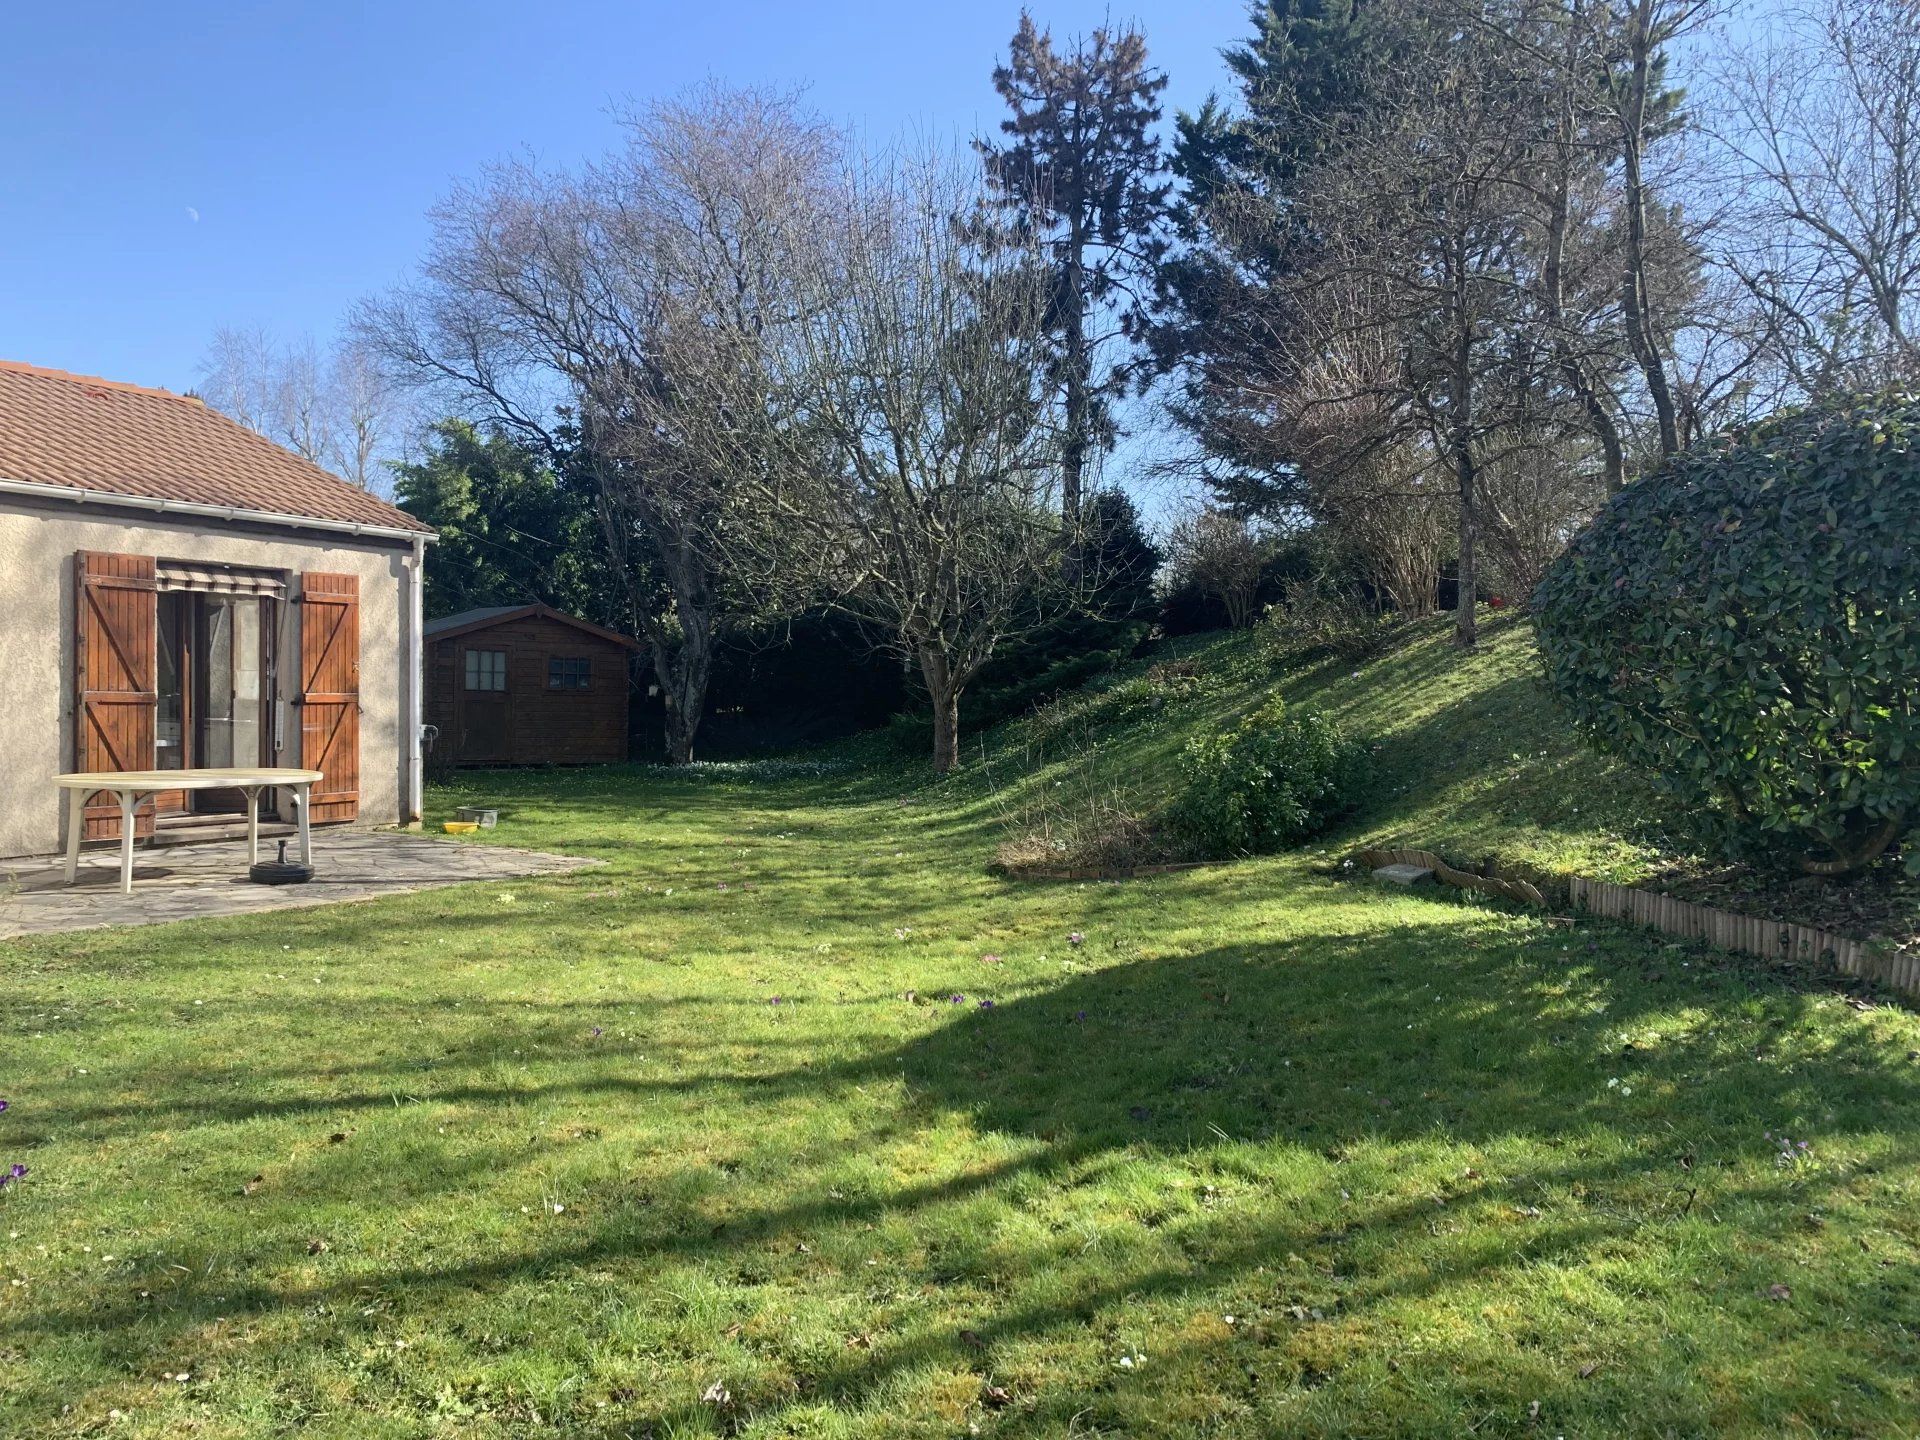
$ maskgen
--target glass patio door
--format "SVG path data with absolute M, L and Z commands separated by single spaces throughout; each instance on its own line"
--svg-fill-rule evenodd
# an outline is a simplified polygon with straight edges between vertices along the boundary
M 255 596 L 172 590 L 158 596 L 156 662 L 157 700 L 154 762 L 159 770 L 260 765 L 267 762 L 271 601 Z M 239 791 L 175 791 L 158 796 L 159 815 L 234 811 L 244 808 Z

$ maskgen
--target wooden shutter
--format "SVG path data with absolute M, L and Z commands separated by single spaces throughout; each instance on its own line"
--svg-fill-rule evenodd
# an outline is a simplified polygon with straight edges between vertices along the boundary
M 83 772 L 145 771 L 155 766 L 157 592 L 154 557 L 79 550 L 75 556 L 76 649 L 75 770 Z M 112 797 L 88 796 L 82 833 L 84 839 L 119 839 L 119 807 Z M 136 813 L 136 837 L 153 834 L 153 802 L 148 798 Z
M 301 577 L 300 617 L 301 731 L 301 766 L 323 772 L 323 779 L 312 788 L 310 818 L 315 822 L 356 819 L 359 793 L 359 588 L 357 575 L 305 571 Z

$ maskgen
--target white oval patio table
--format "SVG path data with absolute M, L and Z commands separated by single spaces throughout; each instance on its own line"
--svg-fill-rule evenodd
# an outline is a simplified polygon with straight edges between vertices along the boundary
M 245 795 L 250 865 L 258 862 L 258 795 L 264 789 L 283 788 L 291 790 L 297 817 L 301 864 L 311 864 L 311 839 L 308 808 L 310 787 L 324 777 L 320 771 L 290 768 L 210 767 L 161 771 L 83 772 L 56 774 L 52 781 L 66 793 L 67 829 L 65 880 L 68 885 L 75 883 L 86 796 L 96 793 L 111 793 L 116 797 L 121 813 L 121 893 L 130 895 L 133 866 L 134 812 L 141 796 L 181 790 L 238 789 Z

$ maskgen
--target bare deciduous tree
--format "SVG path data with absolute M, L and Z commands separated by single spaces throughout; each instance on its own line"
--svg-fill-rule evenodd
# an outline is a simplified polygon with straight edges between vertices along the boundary
M 398 395 L 380 368 L 377 357 L 365 345 L 351 341 L 337 346 L 331 360 L 329 380 L 333 403 L 333 449 L 336 466 L 345 477 L 364 490 L 375 490 L 383 455 L 396 447 L 404 421 Z
M 1061 562 L 1074 540 L 1061 516 L 1058 418 L 1049 393 L 1045 274 L 1030 243 L 1006 239 L 986 254 L 969 242 L 959 218 L 975 213 L 981 199 L 978 177 L 955 158 L 878 165 L 848 180 L 836 221 L 812 248 L 802 316 L 782 342 L 775 387 L 788 411 L 779 464 L 751 474 L 750 538 L 768 581 L 803 579 L 819 596 L 874 625 L 917 667 L 933 704 L 935 770 L 946 772 L 960 762 L 959 700 L 998 646 L 1063 614 L 1077 597 Z
M 363 313 L 362 328 L 395 368 L 459 402 L 470 416 L 506 430 L 592 478 L 610 552 L 620 567 L 667 706 L 667 756 L 678 764 L 691 760 L 719 631 L 757 608 L 761 599 L 730 583 L 720 546 L 751 471 L 765 468 L 773 435 L 762 353 L 794 318 L 795 245 L 811 237 L 818 192 L 836 163 L 837 139 L 784 96 L 711 87 L 630 118 L 627 148 L 578 174 L 546 174 L 526 162 L 498 165 L 480 185 L 460 189 L 434 212 L 434 242 L 419 286 Z
M 218 329 L 202 361 L 199 392 L 210 405 L 321 467 L 330 469 L 368 492 L 379 488 L 380 460 L 395 440 L 400 418 L 396 396 L 365 347 L 352 335 L 344 336 L 325 352 L 310 336 L 282 345 L 258 327 Z
M 1242 629 L 1251 626 L 1257 617 L 1257 600 L 1264 567 L 1274 554 L 1274 537 L 1259 524 L 1219 507 L 1200 507 L 1180 517 L 1169 530 L 1167 541 L 1169 577 L 1174 583 L 1190 583 L 1225 606 L 1231 628 Z
M 200 364 L 198 390 L 206 402 L 231 418 L 261 434 L 269 434 L 275 427 L 278 398 L 279 349 L 270 335 L 262 328 L 224 327 L 216 331 Z
M 1803 391 L 1876 386 L 1920 373 L 1920 12 L 1910 0 L 1815 0 L 1779 11 L 1758 42 L 1731 55 L 1718 74 L 1725 108 L 1717 129 L 1748 202 L 1743 208 L 1744 235 L 1728 257 L 1768 325 L 1773 358 Z
M 1664 57 L 1676 40 L 1705 23 L 1717 7 L 1714 0 L 1624 0 L 1598 5 L 1603 24 L 1617 36 L 1609 55 L 1603 47 L 1605 86 L 1621 169 L 1620 285 L 1622 325 L 1654 412 L 1661 460 L 1674 455 L 1681 446 L 1679 407 L 1672 378 L 1671 342 L 1676 318 L 1664 303 L 1674 298 L 1662 293 L 1670 276 L 1689 274 L 1698 267 L 1661 261 L 1658 251 L 1675 240 L 1673 216 L 1664 210 L 1649 171 L 1649 152 L 1661 132 L 1674 129 L 1673 116 L 1662 114 L 1672 97 L 1663 84 Z
M 1523 199 L 1536 157 L 1538 90 L 1528 83 L 1523 57 L 1469 29 L 1445 55 L 1420 58 L 1408 82 L 1415 99 L 1377 116 L 1373 129 L 1319 169 L 1304 202 L 1330 240 L 1307 285 L 1357 293 L 1342 323 L 1385 333 L 1400 356 L 1399 401 L 1381 410 L 1393 430 L 1415 421 L 1451 475 L 1458 502 L 1456 643 L 1470 647 L 1477 639 L 1477 563 L 1486 500 L 1480 477 L 1491 436 L 1523 430 L 1542 359 L 1527 319 L 1524 288 L 1515 281 L 1532 263 Z

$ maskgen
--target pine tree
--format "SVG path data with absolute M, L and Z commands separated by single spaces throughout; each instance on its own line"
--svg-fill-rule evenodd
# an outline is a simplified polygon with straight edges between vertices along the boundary
M 1133 367 L 1128 356 L 1114 357 L 1114 342 L 1136 335 L 1144 286 L 1161 256 L 1161 231 L 1169 189 L 1155 128 L 1166 77 L 1148 66 L 1145 39 L 1136 28 L 1100 28 L 1061 51 L 1024 11 L 1005 63 L 994 70 L 994 85 L 1013 113 L 999 125 L 1005 142 L 978 141 L 999 223 L 1040 239 L 1053 269 L 1048 326 L 1056 344 L 1055 374 L 1064 407 L 1062 507 L 1070 527 L 1082 523 L 1089 460 L 1115 443 L 1112 403 L 1125 392 Z

